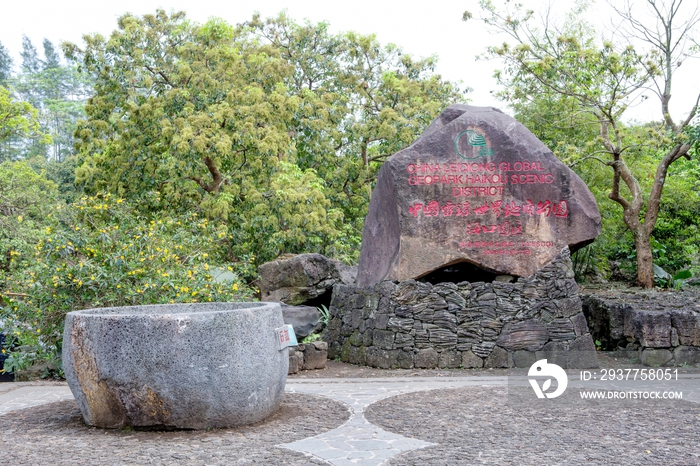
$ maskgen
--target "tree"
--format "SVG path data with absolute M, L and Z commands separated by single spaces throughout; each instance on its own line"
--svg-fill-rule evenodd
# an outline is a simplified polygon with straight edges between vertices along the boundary
M 639 54 L 630 42 L 632 35 L 626 35 L 622 44 L 596 38 L 589 27 L 578 19 L 589 4 L 582 1 L 570 15 L 567 27 L 559 28 L 550 22 L 548 13 L 539 27 L 533 24 L 534 11 L 526 11 L 518 4 L 513 10 L 499 11 L 489 0 L 481 0 L 480 5 L 485 14 L 482 18 L 491 29 L 507 33 L 515 43 L 489 48 L 487 54 L 504 59 L 505 71 L 497 73 L 498 80 L 507 88 L 500 95 L 510 102 L 522 103 L 539 93 L 556 95 L 575 105 L 574 112 L 584 114 L 598 127 L 597 147 L 588 145 L 581 148 L 580 158 L 599 161 L 612 170 L 608 197 L 622 207 L 623 221 L 634 237 L 637 267 L 637 282 L 641 287 L 653 287 L 654 279 L 651 237 L 658 216 L 662 193 L 670 166 L 680 159 L 690 157 L 691 142 L 687 131 L 698 109 L 698 101 L 681 123 L 675 123 L 669 112 L 672 79 L 677 67 L 679 54 L 691 53 L 688 48 L 683 49 L 700 17 L 697 10 L 688 14 L 680 14 L 681 1 L 674 0 L 668 8 L 657 0 L 645 1 L 651 7 L 655 23 L 647 26 L 633 14 L 629 1 L 619 12 L 623 20 L 646 41 L 649 51 Z M 622 121 L 625 110 L 650 86 L 655 87 L 660 101 L 662 121 L 648 126 L 645 133 L 629 132 Z M 650 186 L 645 190 L 643 179 L 648 175 L 633 172 L 629 161 L 641 153 L 652 154 L 656 159 L 656 168 Z M 464 20 L 470 19 L 472 14 L 465 12 Z M 682 18 L 687 18 L 679 25 L 675 25 Z
M 12 64 L 13 62 L 8 50 L 0 42 L 0 86 L 6 86 L 8 81 L 12 75 Z
M 28 103 L 15 101 L 8 90 L 0 85 L 0 162 L 5 161 L 10 159 L 12 154 L 10 142 L 13 138 L 36 137 L 45 142 L 50 142 L 50 137 L 46 134 L 41 132 L 38 116 L 38 111 Z
M 234 196 L 244 196 L 235 187 L 251 170 L 266 171 L 288 152 L 289 138 L 285 130 L 285 122 L 289 117 L 289 107 L 295 104 L 278 84 L 280 73 L 287 72 L 284 64 L 275 59 L 271 51 L 248 44 L 233 44 L 232 28 L 218 19 L 199 27 L 186 21 L 183 13 L 167 14 L 160 9 L 156 14 L 139 18 L 129 15 L 119 17 L 119 29 L 107 40 L 98 35 L 87 37 L 84 51 L 72 44 L 63 44 L 68 56 L 81 62 L 84 69 L 96 78 L 95 94 L 85 108 L 89 119 L 78 127 L 78 149 L 85 155 L 85 162 L 79 171 L 82 180 L 99 179 L 96 188 L 107 188 L 122 195 L 137 195 L 150 190 L 159 190 L 172 200 L 194 198 L 201 200 L 232 188 Z
M 0 283 L 13 264 L 27 259 L 33 254 L 33 249 L 45 227 L 55 223 L 50 218 L 57 192 L 55 184 L 35 172 L 24 162 L 2 162 L 0 166 Z
M 21 73 L 12 79 L 14 94 L 21 100 L 31 103 L 39 112 L 39 119 L 42 131 L 52 136 L 51 145 L 40 139 L 26 137 L 14 140 L 15 158 L 40 156 L 48 160 L 61 162 L 72 153 L 74 142 L 73 136 L 78 120 L 85 116 L 83 109 L 91 88 L 89 81 L 79 73 L 74 63 L 63 64 L 59 53 L 49 39 L 43 41 L 44 58 L 41 62 L 34 52 L 31 62 L 39 62 L 38 69 L 34 66 L 23 66 Z M 27 38 L 25 48 L 36 51 Z
M 60 54 L 56 50 L 52 42 L 45 38 L 43 42 L 44 55 L 43 70 L 49 69 L 56 68 L 60 67 L 60 63 L 61 59 Z
M 37 49 L 26 35 L 23 35 L 22 40 L 22 51 L 20 55 L 22 59 L 22 63 L 21 67 L 23 72 L 32 73 L 38 72 L 41 68 L 41 62 L 38 57 Z
M 351 260 L 356 255 L 372 179 L 383 159 L 399 148 L 410 143 L 456 94 L 455 87 L 430 73 L 435 60 L 415 61 L 392 46 L 384 48 L 372 36 L 330 35 L 324 23 L 298 26 L 283 16 L 264 22 L 258 18 L 235 29 L 217 18 L 201 25 L 188 21 L 181 12 L 170 15 L 160 11 L 141 17 L 126 15 L 119 19 L 119 29 L 108 39 L 96 35 L 87 37 L 84 49 L 72 44 L 63 44 L 68 57 L 78 60 L 95 81 L 95 93 L 86 107 L 88 118 L 76 131 L 80 161 L 76 176 L 90 192 L 106 190 L 131 199 L 140 198 L 144 209 L 199 209 L 211 218 L 237 227 L 230 249 L 239 257 L 254 254 L 258 261 L 268 260 L 283 252 L 325 252 Z
M 380 166 L 389 156 L 412 143 L 446 106 L 464 99 L 459 87 L 433 73 L 437 58 L 415 59 L 393 44 L 382 46 L 373 35 L 361 35 L 354 32 L 331 34 L 326 23 L 296 23 L 283 13 L 276 17 L 263 20 L 257 15 L 246 25 L 252 34 L 273 45 L 294 70 L 286 79 L 285 83 L 290 93 L 300 99 L 301 104 L 290 125 L 295 161 L 302 170 L 313 168 L 326 184 L 326 190 L 333 206 L 343 211 L 345 222 L 355 232 L 350 236 L 359 244 L 363 223 L 373 184 Z

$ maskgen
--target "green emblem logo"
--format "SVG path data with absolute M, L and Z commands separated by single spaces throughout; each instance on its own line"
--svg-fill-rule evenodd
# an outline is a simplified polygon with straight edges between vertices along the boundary
M 486 140 L 482 134 L 474 130 L 466 130 L 457 135 L 454 144 L 456 153 L 463 159 L 472 160 L 482 157 L 485 157 L 493 155 L 493 150 L 487 146 Z M 463 154 L 459 148 L 460 139 L 464 137 L 462 144 L 466 141 L 467 145 L 472 149 L 470 154 Z

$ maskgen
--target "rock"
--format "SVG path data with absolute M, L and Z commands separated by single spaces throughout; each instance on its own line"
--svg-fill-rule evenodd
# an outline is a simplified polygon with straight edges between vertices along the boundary
M 673 360 L 673 355 L 670 350 L 664 349 L 660 349 L 646 348 L 641 352 L 640 359 L 642 364 L 646 366 L 650 366 L 655 367 L 662 366 L 666 365 Z
M 475 355 L 481 358 L 485 358 L 489 356 L 493 350 L 495 346 L 495 342 L 488 342 L 483 342 L 472 345 L 471 350 Z
M 514 277 L 510 275 L 499 275 L 495 277 L 494 281 L 498 282 L 502 282 L 509 283 L 515 281 L 516 277 Z
M 530 351 L 535 351 L 541 349 L 548 340 L 548 330 L 542 323 L 534 320 L 526 320 L 515 323 L 509 323 L 505 324 L 497 341 L 496 344 L 501 347 L 511 351 L 526 349 Z
M 599 366 L 595 344 L 590 334 L 586 334 L 577 338 L 569 344 L 569 350 L 566 357 L 567 363 L 566 368 L 571 369 L 581 369 L 598 368 Z
M 354 281 L 354 275 L 353 268 L 319 254 L 302 254 L 289 257 L 283 257 L 259 266 L 261 300 L 283 302 L 290 305 L 299 305 L 315 299 L 331 291 L 334 284 L 352 285 Z
M 289 364 L 288 375 L 297 373 L 303 366 L 304 357 L 302 352 L 297 350 L 295 347 L 289 347 Z
M 513 353 L 513 362 L 515 367 L 520 368 L 528 368 L 537 361 L 536 353 L 530 351 L 524 350 L 518 350 Z
M 636 310 L 626 313 L 624 323 L 624 334 L 629 337 L 639 341 L 642 347 L 657 348 L 665 348 L 671 346 L 671 318 L 669 313 L 656 311 Z
M 394 333 L 390 331 L 386 330 L 374 330 L 373 335 L 373 345 L 379 348 L 388 350 L 393 349 L 394 341 Z
M 541 350 L 536 352 L 536 356 L 537 360 L 543 359 L 547 359 L 549 363 L 556 364 L 563 368 L 567 368 L 567 354 L 568 350 L 563 342 L 548 342 Z
M 415 355 L 415 367 L 417 368 L 432 369 L 438 367 L 439 358 L 438 354 L 436 350 L 432 348 L 428 348 L 426 349 L 422 349 L 417 351 Z
M 459 368 L 462 364 L 462 356 L 460 352 L 456 351 L 444 351 L 439 354 L 438 363 L 438 367 L 442 369 L 447 368 Z
M 410 369 L 415 367 L 414 360 L 414 354 L 412 350 L 408 351 L 407 349 L 403 351 L 399 352 L 397 357 L 398 367 L 402 369 Z
M 357 280 L 357 286 L 366 287 L 388 279 L 401 281 L 418 278 L 451 264 L 468 262 L 497 275 L 528 277 L 553 260 L 566 245 L 573 249 L 590 242 L 600 233 L 600 216 L 594 198 L 582 180 L 555 157 L 550 150 L 520 123 L 494 108 L 454 105 L 447 108 L 412 145 L 389 158 L 380 169 L 365 223 Z
M 555 341 L 566 341 L 573 340 L 576 336 L 573 324 L 569 318 L 563 317 L 565 318 L 554 318 L 547 326 L 547 330 L 550 340 Z
M 506 368 L 513 367 L 513 363 L 512 354 L 507 351 L 499 346 L 495 346 L 492 351 L 490 355 L 484 360 L 484 368 Z
M 581 312 L 570 318 L 573 325 L 575 334 L 576 336 L 580 336 L 589 332 L 588 326 L 585 315 Z
M 24 382 L 40 380 L 52 371 L 56 371 L 60 368 L 54 363 L 44 362 L 46 363 L 37 364 L 23 370 L 16 371 L 14 375 L 14 382 Z
M 302 369 L 306 370 L 325 369 L 328 353 L 328 345 L 326 342 L 317 341 L 305 344 L 299 346 L 303 353 L 303 364 Z
M 465 368 L 482 368 L 484 363 L 483 359 L 477 356 L 471 351 L 462 351 L 462 366 Z
M 65 376 L 87 425 L 107 428 L 140 427 L 154 426 L 193 429 L 223 428 L 260 422 L 278 410 L 290 365 L 287 347 L 280 350 L 278 329 L 284 325 L 279 303 L 197 303 L 189 304 L 155 305 L 73 311 L 66 315 L 62 357 Z
M 429 338 L 429 342 L 436 348 L 448 348 L 455 347 L 457 343 L 457 334 L 443 328 L 437 328 L 428 330 Z
M 676 365 L 700 365 L 700 348 L 696 347 L 684 346 L 678 346 L 673 352 L 674 360 Z
M 671 311 L 671 318 L 673 327 L 677 330 L 679 341 L 681 345 L 696 346 L 700 347 L 700 312 L 687 310 L 681 311 Z
M 677 329 L 673 327 L 671 329 L 671 336 L 670 338 L 672 347 L 676 347 L 680 345 L 679 335 Z
M 293 326 L 298 341 L 315 332 L 319 327 L 320 322 L 319 320 L 321 315 L 318 308 L 310 306 L 291 306 L 281 303 L 281 306 L 284 322 Z
M 373 367 L 388 369 L 398 366 L 398 355 L 404 352 L 400 350 L 386 350 L 375 347 L 371 347 L 367 350 L 366 357 L 366 364 Z

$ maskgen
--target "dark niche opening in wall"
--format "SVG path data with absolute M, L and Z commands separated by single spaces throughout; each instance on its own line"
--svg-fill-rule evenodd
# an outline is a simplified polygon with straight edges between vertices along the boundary
M 329 289 L 324 293 L 301 304 L 301 305 L 315 307 L 320 308 L 324 305 L 327 309 L 331 307 L 330 306 L 332 295 L 332 289 Z
M 469 282 L 484 282 L 489 283 L 494 281 L 499 275 L 481 268 L 469 262 L 460 262 L 448 265 L 429 273 L 418 279 L 418 281 L 434 284 L 447 282 L 458 283 L 466 281 Z

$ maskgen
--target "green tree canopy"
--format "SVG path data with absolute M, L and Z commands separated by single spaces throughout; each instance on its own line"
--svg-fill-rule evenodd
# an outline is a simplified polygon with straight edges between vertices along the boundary
M 56 185 L 30 168 L 25 162 L 5 162 L 0 164 L 0 281 L 9 270 L 13 264 L 32 255 L 34 246 L 43 232 L 44 228 L 55 223 L 51 218 L 52 212 L 57 196 Z
M 434 73 L 437 57 L 416 60 L 393 44 L 382 46 L 373 35 L 364 36 L 352 32 L 331 34 L 326 23 L 296 23 L 284 14 L 263 21 L 258 15 L 246 24 L 253 37 L 258 37 L 273 45 L 295 71 L 285 80 L 289 91 L 301 99 L 301 106 L 294 116 L 291 128 L 296 163 L 303 169 L 312 168 L 324 179 L 333 205 L 343 210 L 346 222 L 351 223 L 359 236 L 376 172 L 386 158 L 411 143 L 447 105 L 463 100 L 463 94 L 457 85 L 446 81 Z
M 12 75 L 12 67 L 13 61 L 10 55 L 8 50 L 0 42 L 0 86 L 6 86 L 8 81 Z
M 0 161 L 10 160 L 12 152 L 11 140 L 15 138 L 20 138 L 33 136 L 39 138 L 45 142 L 50 142 L 50 137 L 41 132 L 38 117 L 38 111 L 27 102 L 19 102 L 13 99 L 8 89 L 0 86 Z
M 570 144 L 579 150 L 578 159 L 598 160 L 612 172 L 608 184 L 608 197 L 622 208 L 622 219 L 634 238 L 637 266 L 637 282 L 644 287 L 654 286 L 653 255 L 651 236 L 659 214 L 662 193 L 672 164 L 683 158 L 689 158 L 692 143 L 687 130 L 698 109 L 698 104 L 677 124 L 669 113 L 672 79 L 676 69 L 676 57 L 692 51 L 683 48 L 700 18 L 698 10 L 686 15 L 679 13 L 682 0 L 665 6 L 661 0 L 646 0 L 652 11 L 652 24 L 646 24 L 633 14 L 629 2 L 624 10 L 618 10 L 619 17 L 649 46 L 646 52 L 638 53 L 630 42 L 636 34 L 627 32 L 624 43 L 618 44 L 597 37 L 592 28 L 579 19 L 588 6 L 588 2 L 579 2 L 563 27 L 554 24 L 546 14 L 543 24 L 536 24 L 533 11 L 506 2 L 506 9 L 499 9 L 490 0 L 481 0 L 480 4 L 486 24 L 493 29 L 508 34 L 513 42 L 489 48 L 487 54 L 503 58 L 505 69 L 495 74 L 506 89 L 499 95 L 521 110 L 542 96 L 557 102 L 557 110 L 566 110 L 572 121 L 595 125 L 597 137 L 582 145 Z M 647 126 L 645 131 L 629 131 L 623 122 L 623 114 L 639 95 L 640 90 L 655 87 L 660 100 L 661 121 Z M 655 167 L 636 173 L 633 168 L 635 157 L 641 154 L 653 159 Z M 473 16 L 466 11 L 464 18 L 468 20 Z
M 313 251 L 355 255 L 374 175 L 384 159 L 413 140 L 442 109 L 459 98 L 458 88 L 431 73 L 436 59 L 414 60 L 394 46 L 381 47 L 373 36 L 328 33 L 325 23 L 297 25 L 284 16 L 265 21 L 257 17 L 236 29 L 216 18 L 202 25 L 188 21 L 183 13 L 168 14 L 160 10 L 154 15 L 120 17 L 118 30 L 107 39 L 98 35 L 88 36 L 84 47 L 64 43 L 67 56 L 78 61 L 95 81 L 95 93 L 86 106 L 88 118 L 76 131 L 81 160 L 76 177 L 92 191 L 106 190 L 130 198 L 140 198 L 148 208 L 201 209 L 212 218 L 238 225 L 245 234 L 231 246 L 236 254 L 253 254 L 266 261 L 283 252 Z M 298 218 L 290 218 L 281 209 L 280 199 L 285 201 Z M 303 203 L 298 193 L 309 195 Z

